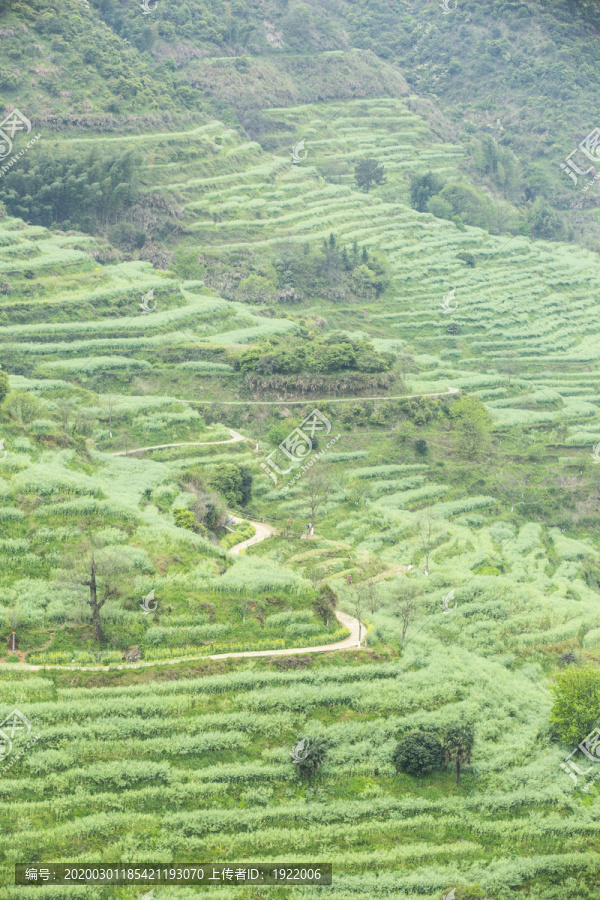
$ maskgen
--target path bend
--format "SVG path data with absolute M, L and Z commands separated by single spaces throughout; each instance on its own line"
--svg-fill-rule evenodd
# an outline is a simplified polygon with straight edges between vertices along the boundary
M 231 658 L 285 656 L 289 655 L 308 654 L 349 649 L 355 647 L 359 648 L 366 634 L 366 628 L 356 618 L 336 610 L 335 615 L 339 622 L 350 631 L 350 635 L 341 641 L 330 644 L 301 648 L 287 648 L 258 651 L 246 651 L 209 655 L 184 657 L 164 660 L 146 661 L 106 666 L 31 665 L 27 664 L 20 664 L 17 670 L 38 671 L 45 669 L 55 669 L 69 671 L 106 671 L 141 668 L 204 660 L 208 659 L 215 660 Z M 260 542 L 274 534 L 275 530 L 272 526 L 252 521 L 257 533 L 251 538 L 231 548 L 229 554 L 236 555 L 246 547 Z M 243 520 L 233 515 L 234 521 L 239 522 Z M 6 664 L 0 664 L 3 669 Z
M 75 666 L 51 664 L 47 665 L 32 665 L 28 664 L 18 665 L 17 671 L 40 671 L 46 669 L 54 669 L 66 671 L 104 671 L 125 670 L 177 664 L 183 662 L 203 661 L 208 659 L 215 660 L 230 658 L 284 656 L 302 654 L 307 654 L 358 648 L 360 644 L 358 638 L 359 626 L 361 630 L 361 644 L 364 639 L 366 627 L 359 624 L 358 620 L 344 613 L 336 611 L 335 615 L 339 622 L 350 630 L 349 637 L 335 643 L 324 645 L 302 648 L 287 648 L 258 651 L 247 651 L 197 656 L 189 656 L 164 660 L 144 661 L 132 663 L 114 664 L 102 666 Z M 11 672 L 15 670 L 15 665 L 10 665 Z M 9 664 L 1 664 L 0 668 L 4 668 Z
M 181 442 L 150 446 L 138 448 L 134 448 L 131 450 L 115 452 L 110 454 L 112 456 L 130 456 L 144 451 L 157 450 L 183 446 L 215 446 L 227 444 L 231 444 L 249 440 L 233 429 L 228 429 L 231 435 L 230 439 L 222 441 L 206 442 Z

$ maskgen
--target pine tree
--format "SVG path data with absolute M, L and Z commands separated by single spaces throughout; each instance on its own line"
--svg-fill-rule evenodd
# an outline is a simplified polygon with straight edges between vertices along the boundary
M 378 185 L 387 182 L 384 173 L 384 165 L 378 164 L 375 158 L 370 157 L 359 162 L 355 167 L 355 180 L 358 187 L 368 192 L 373 184 Z

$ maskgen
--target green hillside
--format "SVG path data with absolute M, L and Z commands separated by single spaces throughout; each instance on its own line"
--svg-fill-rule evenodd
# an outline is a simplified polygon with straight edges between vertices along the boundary
M 0 900 L 196 899 L 215 887 L 36 883 L 36 888 L 14 884 L 14 866 L 252 865 L 333 865 L 333 886 L 219 884 L 219 895 L 247 900 L 359 896 L 472 900 L 593 900 L 600 882 L 596 734 L 600 713 L 600 393 L 600 270 L 596 188 L 568 178 L 559 165 L 596 126 L 594 81 L 600 15 L 592 2 L 496 0 L 490 4 L 360 3 L 64 0 L 0 2 L 0 89 L 4 105 L 0 149 Z
M 541 206 L 553 208 L 561 217 L 553 226 L 557 236 L 569 236 L 598 250 L 597 202 L 579 177 L 576 185 L 559 166 L 595 126 L 598 114 L 593 75 L 600 16 L 592 0 L 560 0 L 552 4 L 538 0 L 499 0 L 482 8 L 458 2 L 450 15 L 424 1 L 392 5 L 371 0 L 358 9 L 347 3 L 325 4 L 267 2 L 262 4 L 149 0 L 149 11 L 134 2 L 126 7 L 111 0 L 57 0 L 51 7 L 39 2 L 3 3 L 1 11 L 6 58 L 0 73 L 0 85 L 8 103 L 21 107 L 35 124 L 47 132 L 74 130 L 101 132 L 178 130 L 183 122 L 220 117 L 259 141 L 263 134 L 265 109 L 317 101 L 396 95 L 403 79 L 429 110 L 439 131 L 462 145 L 470 178 L 499 197 L 514 200 L 524 213 Z M 506 179 L 508 154 L 521 180 L 516 193 Z

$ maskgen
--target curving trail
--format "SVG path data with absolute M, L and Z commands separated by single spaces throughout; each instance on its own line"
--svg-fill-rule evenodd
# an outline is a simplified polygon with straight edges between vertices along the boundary
M 335 615 L 339 622 L 350 630 L 350 636 L 342 641 L 332 644 L 313 647 L 272 650 L 235 652 L 208 656 L 194 656 L 165 660 L 131 663 L 107 666 L 94 666 L 36 665 L 20 664 L 17 670 L 39 671 L 46 668 L 70 671 L 108 671 L 114 669 L 128 669 L 175 664 L 181 662 L 234 657 L 261 657 L 315 653 L 360 647 L 367 630 L 357 619 L 336 610 Z M 225 441 L 209 442 L 184 442 L 146 447 L 112 453 L 113 456 L 125 456 L 144 451 L 181 446 L 201 446 L 230 444 L 249 440 L 234 429 L 230 429 L 231 438 Z M 241 551 L 268 538 L 275 533 L 275 529 L 271 526 L 256 522 L 251 522 L 257 532 L 253 537 L 234 546 L 228 551 L 233 555 L 239 555 Z M 207 401 L 226 405 L 305 405 L 309 400 L 294 401 Z M 448 391 L 428 394 L 402 395 L 398 397 L 359 398 L 374 400 L 409 399 L 419 397 L 436 397 L 459 393 L 459 388 L 449 387 Z M 328 402 L 347 402 L 349 398 L 321 398 Z M 231 516 L 235 522 L 243 521 L 238 517 Z M 195 402 L 180 400 L 184 403 Z M 316 398 L 313 402 L 322 402 Z M 7 664 L 0 664 L 2 668 Z
M 129 456 L 146 451 L 163 449 L 182 446 L 214 446 L 237 443 L 248 439 L 233 429 L 229 429 L 229 433 L 233 436 L 230 439 L 222 441 L 206 442 L 182 442 L 136 448 L 126 451 L 121 451 L 108 454 L 114 456 Z
M 211 400 L 193 401 L 175 398 L 176 402 L 210 405 L 282 405 L 286 406 L 293 405 L 305 405 L 311 403 L 342 403 L 366 400 L 382 400 L 411 399 L 423 397 L 427 398 L 434 397 L 441 397 L 455 394 L 460 392 L 460 389 L 455 387 L 449 387 L 447 391 L 431 393 L 422 393 L 392 396 L 366 397 L 334 398 L 330 397 L 322 398 L 307 398 L 300 400 L 258 401 L 231 401 Z
M 255 529 L 255 535 L 248 539 L 230 548 L 228 552 L 232 555 L 239 555 L 241 551 L 246 549 L 246 548 L 262 541 L 274 534 L 275 530 L 272 526 L 256 522 L 249 520 L 245 520 L 251 523 Z M 231 514 L 231 519 L 237 524 L 244 520 Z
M 359 625 L 358 620 L 344 613 L 336 611 L 335 615 L 339 622 L 350 630 L 350 636 L 339 642 L 325 645 L 302 648 L 288 648 L 258 651 L 245 651 L 211 655 L 195 656 L 189 656 L 164 660 L 144 661 L 133 663 L 113 664 L 109 666 L 79 666 L 57 665 L 19 665 L 17 671 L 38 671 L 46 669 L 55 669 L 67 671 L 107 671 L 169 665 L 184 662 L 200 661 L 209 659 L 216 660 L 232 657 L 264 657 L 286 655 L 307 654 L 360 647 L 366 632 L 365 625 Z M 359 626 L 362 640 L 359 643 Z M 11 670 L 16 667 L 10 665 Z
M 303 648 L 288 648 L 258 651 L 245 651 L 211 655 L 194 656 L 154 661 L 146 661 L 107 666 L 30 665 L 26 664 L 18 665 L 18 670 L 39 671 L 45 669 L 55 669 L 69 671 L 104 671 L 141 668 L 155 666 L 170 665 L 182 662 L 205 660 L 207 659 L 216 660 L 232 657 L 264 657 L 315 653 L 342 650 L 359 647 L 366 634 L 366 627 L 353 617 L 336 610 L 335 615 L 340 623 L 349 629 L 350 635 L 342 641 L 330 644 Z M 251 538 L 233 547 L 228 551 L 233 555 L 237 555 L 242 549 L 262 541 L 274 534 L 276 530 L 271 526 L 252 521 L 257 533 Z M 233 516 L 234 521 L 239 522 L 240 518 Z

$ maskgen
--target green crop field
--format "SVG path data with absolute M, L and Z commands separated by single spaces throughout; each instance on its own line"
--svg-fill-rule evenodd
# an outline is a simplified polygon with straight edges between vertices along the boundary
M 600 265 L 595 94 L 600 17 L 589 0 L 402 3 L 214 2 L 207 0 L 0 2 L 1 90 L 0 152 L 0 900 L 188 900 L 205 895 L 246 900 L 385 898 L 452 900 L 594 900 L 600 886 L 598 729 L 600 721 Z M 196 862 L 211 866 L 333 864 L 333 884 L 106 885 L 15 882 L 14 866 L 175 867 Z

